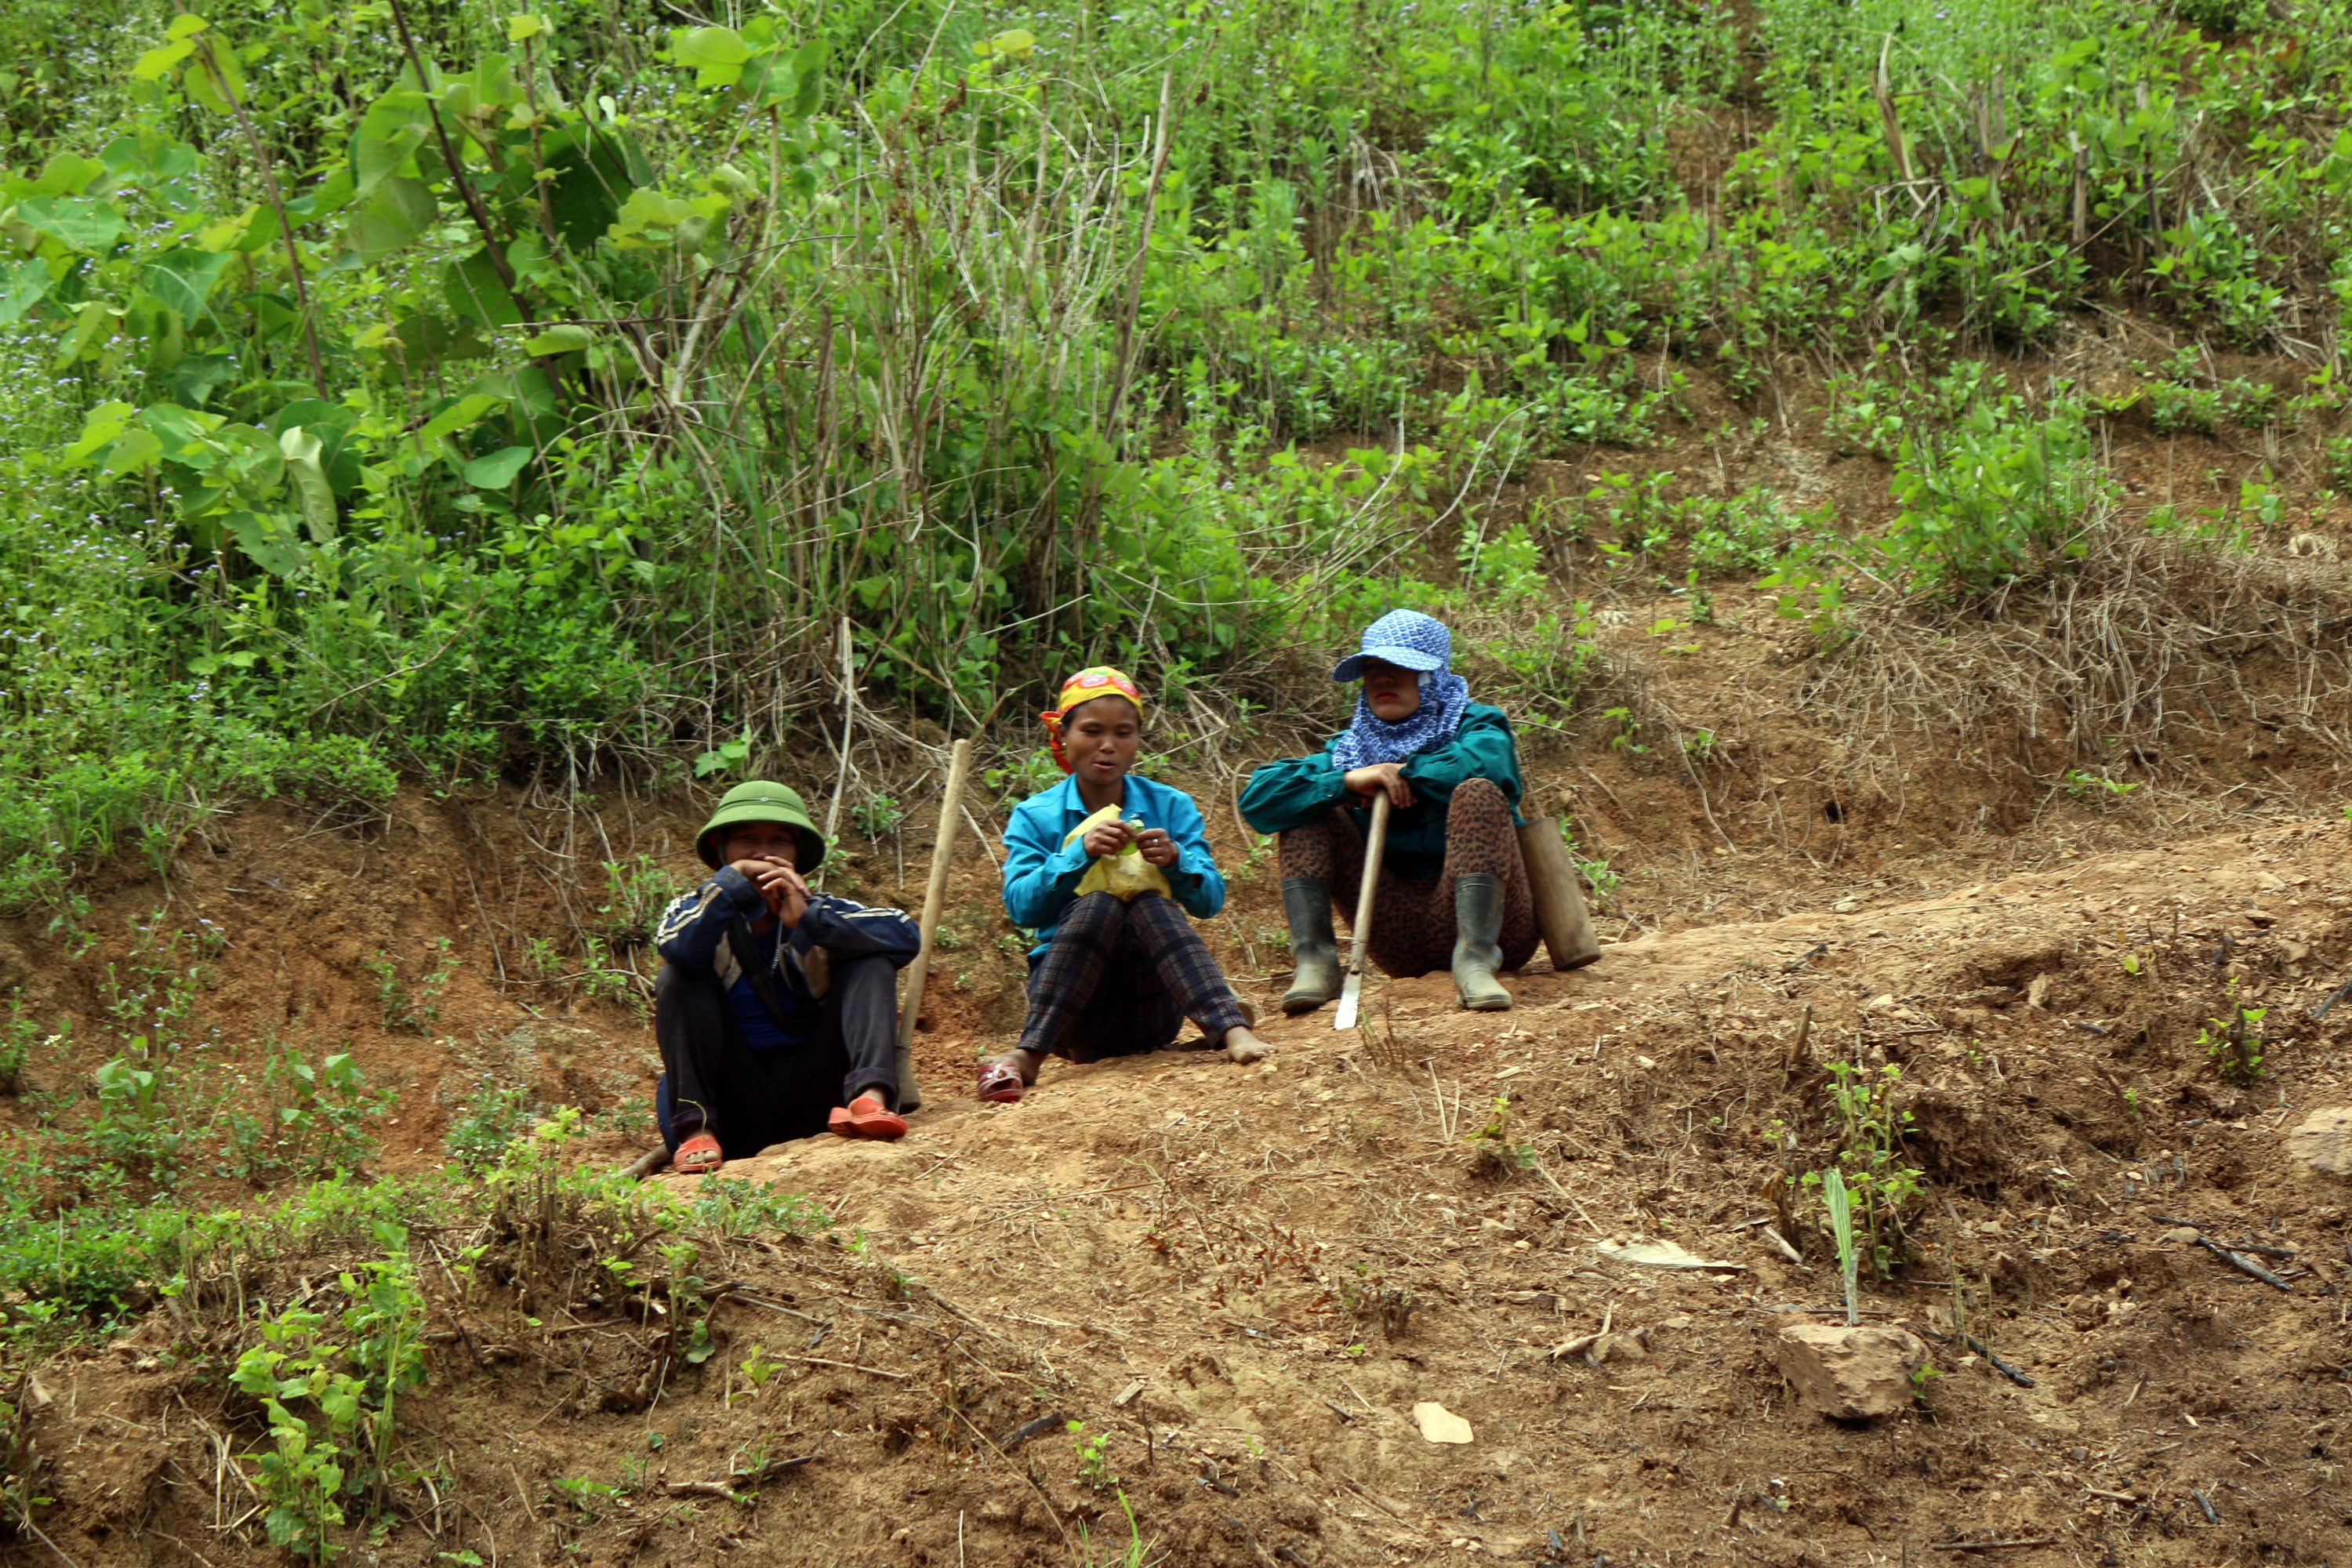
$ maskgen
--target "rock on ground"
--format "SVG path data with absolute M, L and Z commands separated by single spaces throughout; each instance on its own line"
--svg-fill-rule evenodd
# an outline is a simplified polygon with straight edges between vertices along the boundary
M 2352 1108 L 2338 1106 L 2316 1110 L 2286 1136 L 2286 1149 L 2292 1157 L 2314 1172 L 2337 1176 L 2352 1175 Z
M 1926 1344 L 1906 1330 L 1891 1328 L 1799 1324 L 1780 1329 L 1775 1362 L 1805 1406 L 1823 1415 L 1846 1419 L 1868 1418 L 1892 1414 L 1911 1405 L 1915 1393 L 1912 1377 L 1928 1358 Z

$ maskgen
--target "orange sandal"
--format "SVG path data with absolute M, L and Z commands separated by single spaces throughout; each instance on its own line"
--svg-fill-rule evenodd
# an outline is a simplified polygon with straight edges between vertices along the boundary
M 909 1129 L 907 1120 L 887 1109 L 879 1097 L 872 1094 L 861 1094 L 847 1106 L 834 1108 L 829 1114 L 828 1123 L 830 1131 L 850 1139 L 893 1140 L 903 1137 Z
M 715 1172 L 722 1165 L 724 1155 L 718 1141 L 710 1132 L 698 1132 L 683 1142 L 672 1156 L 672 1168 L 680 1173 L 697 1175 Z

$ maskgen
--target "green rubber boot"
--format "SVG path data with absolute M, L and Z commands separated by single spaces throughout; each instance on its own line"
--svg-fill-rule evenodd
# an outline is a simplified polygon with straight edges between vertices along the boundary
M 1325 880 L 1285 877 L 1281 887 L 1296 972 L 1293 982 L 1280 1002 L 1286 1014 L 1296 1015 L 1313 1011 L 1339 994 L 1341 978 L 1332 918 L 1329 886 Z
M 1455 905 L 1458 935 L 1452 960 L 1452 972 L 1463 1008 L 1475 1011 L 1506 1011 L 1513 1006 L 1511 995 L 1498 981 L 1496 973 L 1502 960 L 1498 941 L 1504 896 L 1502 879 L 1491 874 L 1465 874 L 1456 879 Z

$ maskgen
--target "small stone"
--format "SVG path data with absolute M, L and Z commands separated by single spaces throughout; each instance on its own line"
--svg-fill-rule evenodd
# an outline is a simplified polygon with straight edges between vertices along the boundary
M 1413 1405 L 1413 1417 L 1424 1440 L 1436 1444 L 1469 1444 L 1474 1440 L 1471 1424 L 1465 1419 L 1450 1412 L 1441 1403 L 1423 1402 Z
M 2245 911 L 2245 918 L 2249 923 L 2259 928 L 2267 928 L 2276 923 L 2278 916 L 2271 911 L 2259 909 L 2253 909 Z
M 1837 901 L 1832 906 L 1832 913 L 1850 914 L 1859 911 L 1862 907 L 1860 899 L 1851 897 Z
M 1916 1336 L 1897 1328 L 1795 1324 L 1780 1330 L 1775 1363 L 1806 1406 L 1822 1415 L 1843 1419 L 1864 1419 L 1889 1415 L 1910 1406 L 1916 1393 L 1911 1377 L 1927 1361 L 1927 1348 Z
M 2352 1175 L 2352 1107 L 2338 1106 L 2315 1110 L 2285 1137 L 2287 1153 L 2314 1172 L 2335 1176 Z
M 2189 1226 L 2176 1226 L 2161 1232 L 2162 1239 L 2179 1245 L 2195 1245 L 2200 1233 L 2195 1228 Z

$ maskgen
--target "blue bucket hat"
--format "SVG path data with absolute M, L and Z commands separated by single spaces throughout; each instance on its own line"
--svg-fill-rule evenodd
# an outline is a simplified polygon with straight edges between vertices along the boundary
M 1332 670 L 1333 681 L 1349 682 L 1360 679 L 1365 663 L 1377 659 L 1420 674 L 1446 668 L 1450 661 L 1451 636 L 1445 625 L 1428 616 L 1408 610 L 1395 610 L 1379 618 L 1364 632 L 1360 651 L 1342 659 Z

